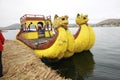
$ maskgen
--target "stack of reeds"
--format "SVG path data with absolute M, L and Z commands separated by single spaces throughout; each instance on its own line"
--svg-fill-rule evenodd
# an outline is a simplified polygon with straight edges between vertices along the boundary
M 34 53 L 31 49 L 26 46 L 23 45 L 11 40 L 6 40 L 5 44 L 4 45 L 4 50 L 2 54 L 3 70 L 4 75 L 0 80 L 65 80 L 65 78 L 60 77 L 60 75 L 54 70 L 53 70 L 45 65 L 45 64 L 41 62 L 41 61 Z

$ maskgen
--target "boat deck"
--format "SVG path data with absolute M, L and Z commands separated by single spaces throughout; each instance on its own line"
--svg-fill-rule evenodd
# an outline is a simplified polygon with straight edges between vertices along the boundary
M 37 43 L 41 44 L 46 42 L 50 40 L 51 39 L 53 38 L 51 37 L 52 38 L 48 37 L 50 38 L 43 38 L 33 39 L 29 39 L 30 41 L 34 43 Z

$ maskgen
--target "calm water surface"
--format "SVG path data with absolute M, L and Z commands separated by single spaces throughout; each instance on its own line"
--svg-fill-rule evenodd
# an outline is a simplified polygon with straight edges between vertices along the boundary
M 120 80 L 120 27 L 94 27 L 94 29 L 96 36 L 96 40 L 95 44 L 91 50 L 89 51 L 83 52 L 79 54 L 76 54 L 72 57 L 68 59 L 64 59 L 56 63 L 47 63 L 45 64 L 52 68 L 56 70 L 57 70 L 57 72 L 61 74 L 61 76 L 68 78 L 71 78 L 73 80 Z M 10 30 L 9 32 L 3 33 L 7 40 L 8 39 L 13 40 L 15 36 L 17 31 L 15 30 Z M 71 28 L 70 30 L 74 33 L 75 33 L 77 29 L 75 28 Z

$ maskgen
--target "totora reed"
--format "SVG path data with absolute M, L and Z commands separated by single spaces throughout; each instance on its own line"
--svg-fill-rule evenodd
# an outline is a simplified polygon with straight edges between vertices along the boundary
M 67 79 L 60 77 L 60 75 L 54 70 L 53 70 L 45 65 L 46 64 L 42 63 L 40 59 L 35 55 L 31 49 L 14 41 L 10 40 L 6 40 L 5 44 L 4 45 L 4 50 L 2 56 L 3 72 L 4 76 L 0 78 L 0 80 L 69 80 L 71 79 Z

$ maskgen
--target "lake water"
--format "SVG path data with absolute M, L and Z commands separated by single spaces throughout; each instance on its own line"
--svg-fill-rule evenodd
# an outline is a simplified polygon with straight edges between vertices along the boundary
M 68 78 L 71 78 L 73 80 L 120 80 L 120 27 L 95 27 L 92 29 L 94 29 L 96 36 L 96 40 L 95 44 L 91 50 L 89 51 L 83 52 L 79 54 L 76 54 L 72 57 L 68 59 L 64 59 L 58 62 L 53 64 L 47 63 L 45 64 L 52 68 L 56 70 L 57 70 L 57 72 L 61 74 L 61 76 Z M 6 39 L 14 40 L 12 39 L 14 39 L 17 32 L 16 30 L 11 30 L 7 32 L 5 32 L 3 33 Z M 75 28 L 71 28 L 70 30 L 74 33 L 75 33 L 77 29 Z

